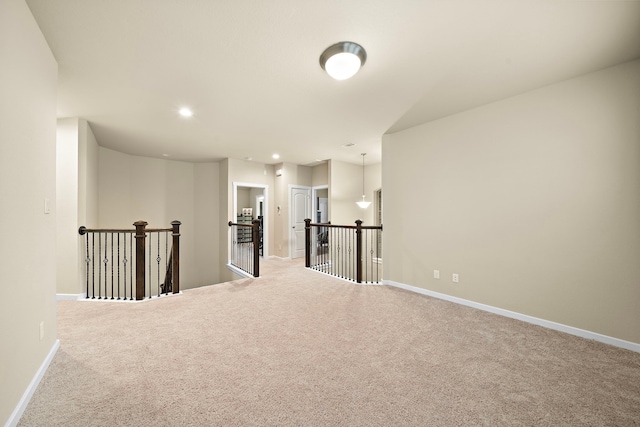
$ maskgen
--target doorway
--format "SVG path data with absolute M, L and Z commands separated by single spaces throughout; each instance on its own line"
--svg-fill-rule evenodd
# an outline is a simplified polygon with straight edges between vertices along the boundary
M 325 223 L 329 222 L 329 209 L 328 186 L 323 186 L 313 187 L 312 192 L 312 198 L 313 202 L 312 211 L 313 213 L 312 222 L 317 223 Z
M 259 242 L 260 256 L 268 256 L 268 240 L 269 234 L 268 225 L 268 185 L 258 184 L 233 182 L 233 214 L 234 222 L 241 222 L 238 220 L 251 221 L 258 218 L 261 222 L 260 225 Z

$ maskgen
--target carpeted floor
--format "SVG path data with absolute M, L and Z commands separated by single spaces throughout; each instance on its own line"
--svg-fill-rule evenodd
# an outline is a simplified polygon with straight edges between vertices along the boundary
M 182 295 L 140 303 L 78 302 L 63 301 L 58 304 L 60 348 L 24 414 L 19 426 L 230 426 L 243 425 L 374 426 L 418 425 L 423 426 L 578 426 L 640 426 L 640 354 L 386 286 L 360 286 L 304 269 L 299 261 L 266 260 L 261 266 L 264 276 L 185 291 Z

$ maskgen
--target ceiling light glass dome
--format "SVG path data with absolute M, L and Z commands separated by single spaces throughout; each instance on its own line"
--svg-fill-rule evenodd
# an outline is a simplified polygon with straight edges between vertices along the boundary
M 331 77 L 337 80 L 345 80 L 355 75 L 364 64 L 367 56 L 364 48 L 356 43 L 343 41 L 335 44 L 327 48 L 320 56 L 320 65 Z

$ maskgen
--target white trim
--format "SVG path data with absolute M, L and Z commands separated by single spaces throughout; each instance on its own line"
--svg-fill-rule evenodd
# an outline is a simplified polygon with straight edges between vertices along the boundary
M 640 343 L 636 343 L 612 337 L 570 326 L 535 317 L 464 299 L 393 281 L 389 280 L 383 280 L 383 284 L 403 289 L 425 295 L 474 308 L 544 327 L 584 338 L 597 341 L 617 347 L 640 353 Z
M 84 294 L 78 301 L 87 302 L 107 302 L 111 304 L 114 303 L 142 303 L 154 300 L 167 298 L 182 295 L 182 290 L 177 293 L 163 293 L 159 296 L 157 295 L 153 295 L 150 297 L 145 297 L 141 300 L 129 299 L 110 299 L 109 297 L 95 298 L 86 298 Z
M 317 210 L 319 210 L 319 206 L 316 205 L 316 199 L 318 198 L 317 194 L 318 190 L 325 190 L 323 189 L 329 190 L 328 185 L 322 185 L 318 186 L 315 186 L 311 187 L 311 199 L 312 197 L 311 204 L 312 204 L 311 209 L 312 224 L 313 222 L 314 224 L 317 220 L 316 213 L 317 215 Z M 328 217 L 328 211 L 327 213 L 327 219 Z M 329 200 L 328 197 L 327 200 Z
M 13 412 L 8 419 L 4 427 L 16 427 L 26 408 L 55 355 L 60 346 L 60 341 L 56 339 L 52 347 L 25 391 Z
M 283 261 L 290 261 L 293 259 L 290 257 L 281 257 L 274 255 L 272 255 L 267 258 L 269 259 L 275 259 Z
M 56 301 L 70 300 L 74 301 L 78 300 L 85 299 L 86 294 L 84 293 L 80 293 L 78 294 L 56 294 Z
M 231 264 L 231 263 L 230 259 L 226 266 L 231 271 L 235 274 L 243 278 L 256 278 L 252 275 L 251 275 L 243 270 Z
M 372 282 L 364 281 L 360 283 L 357 283 L 356 279 L 350 279 L 341 277 L 330 273 L 325 271 L 320 270 L 314 267 L 307 267 L 307 269 L 322 274 L 329 276 L 333 278 L 348 282 L 354 285 L 377 286 L 381 286 L 385 284 L 382 282 Z M 326 269 L 330 269 L 332 262 L 330 261 L 322 266 L 326 266 Z

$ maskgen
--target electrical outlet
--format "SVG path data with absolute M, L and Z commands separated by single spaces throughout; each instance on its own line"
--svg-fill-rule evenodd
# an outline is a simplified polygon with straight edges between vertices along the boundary
M 440 279 L 440 271 L 438 270 L 433 270 L 433 277 L 436 279 Z
M 459 283 L 459 274 L 455 273 L 453 273 L 452 276 L 452 281 L 455 283 Z
M 44 331 L 45 333 L 44 326 L 44 321 L 41 321 L 39 327 L 39 336 L 41 341 L 44 337 Z

